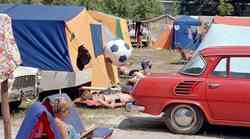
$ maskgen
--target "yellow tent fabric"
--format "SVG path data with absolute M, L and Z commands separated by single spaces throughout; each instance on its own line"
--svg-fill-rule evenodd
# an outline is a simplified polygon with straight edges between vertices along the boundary
M 172 42 L 172 36 L 173 38 L 172 33 L 173 35 L 172 30 L 172 25 L 167 25 L 166 29 L 161 33 L 159 39 L 154 43 L 152 47 L 155 48 L 161 49 L 164 48 L 171 48 Z
M 84 46 L 88 49 L 91 56 L 91 59 L 90 64 L 87 65 L 86 68 L 88 71 L 92 72 L 92 86 L 99 87 L 109 87 L 113 81 L 110 80 L 114 80 L 113 79 L 109 77 L 108 67 L 107 69 L 106 66 L 106 62 L 104 56 L 105 55 L 100 55 L 97 57 L 95 56 L 92 42 L 90 25 L 93 24 L 97 23 L 86 11 L 82 11 L 81 13 L 71 20 L 66 22 L 66 26 L 65 30 L 66 30 L 67 41 L 69 49 L 70 56 L 72 64 L 72 65 L 76 65 L 77 57 L 77 52 L 80 45 L 84 44 Z M 76 72 L 78 69 L 77 67 L 73 67 Z M 114 75 L 118 73 L 113 73 Z
M 96 11 L 88 11 L 91 16 L 97 21 L 101 23 L 108 28 L 112 32 L 115 37 L 119 37 L 120 36 L 119 33 L 119 26 L 121 29 L 122 36 L 121 39 L 122 39 L 128 44 L 131 46 L 130 36 L 129 33 L 128 29 L 127 20 L 122 18 L 121 18 L 106 14 Z
M 114 34 L 115 36 L 116 32 L 116 21 L 114 16 L 107 15 L 103 13 L 95 11 L 88 11 L 89 14 L 97 21 L 103 24 L 107 27 L 109 28 L 113 35 Z
M 130 33 L 129 35 L 127 20 L 123 19 L 120 19 L 121 28 L 123 36 L 123 40 L 128 44 L 131 46 Z
M 113 35 L 117 38 L 120 38 L 124 40 L 130 47 L 131 45 L 130 36 L 128 30 L 127 20 L 117 17 L 110 15 L 95 11 L 88 11 L 89 14 L 97 21 L 101 23 L 110 30 Z M 112 83 L 115 84 L 119 82 L 118 71 L 116 66 L 109 63 L 106 63 L 106 66 L 108 70 L 108 74 L 111 79 Z
M 92 73 L 92 81 L 91 79 L 92 84 L 90 85 L 97 87 L 109 87 L 112 85 L 119 83 L 118 72 L 117 66 L 110 63 L 106 60 L 103 54 L 96 57 L 94 51 L 91 33 L 91 24 L 101 24 L 103 28 L 107 31 L 112 34 L 112 37 L 117 38 L 121 38 L 130 45 L 131 45 L 128 31 L 127 22 L 125 19 L 120 18 L 105 14 L 100 12 L 94 11 L 87 11 L 85 10 L 75 17 L 65 23 L 65 27 L 69 52 L 69 53 L 74 71 L 78 71 L 76 64 L 79 46 L 83 44 L 88 50 L 91 56 L 91 60 L 89 64 L 85 67 L 88 71 Z M 108 37 L 111 34 L 107 34 L 107 32 L 102 32 L 103 43 L 104 47 Z M 105 37 L 105 42 L 104 40 Z

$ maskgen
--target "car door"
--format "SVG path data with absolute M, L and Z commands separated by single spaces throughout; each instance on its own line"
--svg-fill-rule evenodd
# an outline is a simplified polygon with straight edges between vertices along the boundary
M 207 89 L 206 93 L 208 106 L 211 113 L 212 118 L 216 120 L 235 121 L 245 121 L 250 122 L 250 113 L 249 109 L 250 105 L 249 94 L 250 96 L 250 57 L 226 57 L 221 59 L 218 63 L 215 68 L 208 77 L 207 84 Z

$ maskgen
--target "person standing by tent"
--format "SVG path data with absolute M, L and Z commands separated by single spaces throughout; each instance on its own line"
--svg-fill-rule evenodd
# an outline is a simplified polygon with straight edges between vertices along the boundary
M 142 46 L 142 34 L 143 36 L 142 31 L 143 31 L 141 26 L 142 24 L 142 23 L 138 21 L 137 23 L 136 21 L 135 33 L 137 45 L 137 48 L 141 48 Z
M 84 47 L 84 44 L 83 44 L 79 46 L 78 51 L 77 59 L 76 63 L 79 70 L 82 71 L 89 62 L 90 62 L 91 58 L 89 51 Z

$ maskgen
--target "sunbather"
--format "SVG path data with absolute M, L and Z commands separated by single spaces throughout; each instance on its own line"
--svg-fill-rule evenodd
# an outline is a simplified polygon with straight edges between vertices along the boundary
M 79 103 L 83 102 L 95 104 L 96 106 L 100 106 L 108 108 L 115 108 L 124 106 L 129 102 L 133 102 L 134 100 L 132 96 L 126 93 L 119 93 L 109 94 L 95 93 L 91 94 L 85 91 L 81 97 L 81 98 L 76 99 L 74 102 Z

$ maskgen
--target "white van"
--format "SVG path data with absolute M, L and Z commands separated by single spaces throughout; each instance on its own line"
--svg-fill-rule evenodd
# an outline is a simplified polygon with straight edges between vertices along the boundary
M 12 77 L 8 79 L 8 90 L 9 102 L 12 109 L 14 108 L 14 109 L 18 107 L 21 104 L 22 98 L 35 98 L 38 94 L 38 87 L 37 87 L 39 83 L 39 70 L 35 68 L 26 67 L 20 66 L 18 66 L 16 70 L 13 72 L 13 76 Z M 0 101 L 1 103 L 1 98 Z
M 67 88 L 74 87 L 87 83 L 91 81 L 91 72 L 87 70 L 84 70 L 79 72 L 75 72 L 53 71 L 48 71 L 40 70 L 36 68 L 27 67 L 19 66 L 14 72 L 12 77 L 8 80 L 9 90 L 8 88 L 9 101 L 11 109 L 16 109 L 21 103 L 23 99 L 24 98 L 28 98 L 30 99 L 35 98 L 33 99 L 38 98 L 39 94 L 47 91 L 53 90 L 57 90 Z M 1 103 L 1 98 L 0 101 Z

